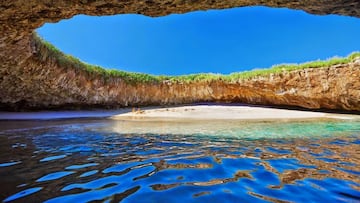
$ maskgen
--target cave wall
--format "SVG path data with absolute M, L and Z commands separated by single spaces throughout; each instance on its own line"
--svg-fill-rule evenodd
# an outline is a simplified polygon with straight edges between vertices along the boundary
M 262 5 L 274 7 L 285 7 L 303 10 L 310 13 L 322 15 L 329 14 L 336 14 L 360 17 L 360 1 L 356 0 L 304 0 L 300 1 L 278 0 L 157 0 L 65 0 L 61 1 L 47 0 L 4 0 L 0 4 L 0 108 L 7 110 L 38 109 L 58 108 L 75 106 L 80 107 L 116 107 L 140 105 L 154 105 L 177 104 L 205 101 L 240 102 L 255 104 L 298 106 L 315 109 L 319 108 L 360 111 L 360 66 L 358 61 L 334 67 L 326 67 L 319 69 L 311 69 L 273 75 L 267 77 L 235 82 L 218 81 L 212 82 L 195 82 L 187 84 L 163 82 L 156 84 L 127 84 L 120 78 L 113 78 L 107 81 L 100 77 L 93 77 L 83 71 L 61 67 L 53 58 L 41 59 L 41 55 L 44 50 L 34 46 L 32 32 L 47 22 L 55 22 L 78 14 L 97 15 L 108 15 L 126 13 L 136 13 L 151 16 L 161 16 L 173 13 L 183 13 L 197 10 L 218 9 L 254 5 Z

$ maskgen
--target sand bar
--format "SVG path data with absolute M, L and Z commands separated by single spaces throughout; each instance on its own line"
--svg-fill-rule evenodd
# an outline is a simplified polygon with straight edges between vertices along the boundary
M 134 109 L 130 112 L 119 114 L 111 117 L 112 119 L 123 120 L 174 120 L 180 119 L 185 120 L 189 119 L 206 120 L 263 120 L 286 119 L 315 119 L 319 118 L 342 119 L 360 119 L 360 115 L 340 114 L 317 112 L 294 110 L 280 109 L 265 107 L 243 106 L 207 105 L 195 105 L 191 106 L 187 106 L 163 108 Z
M 104 110 L 82 111 L 52 111 L 30 112 L 0 112 L 0 120 L 41 120 L 62 119 L 85 118 L 108 118 L 116 120 L 195 120 L 262 120 L 285 119 L 315 119 L 319 118 L 342 119 L 360 119 L 360 115 L 340 114 L 317 112 L 294 110 L 280 109 L 265 107 L 248 106 L 244 105 L 239 106 L 221 105 L 189 105 L 191 106 L 168 107 L 160 107 L 132 108 L 126 108 L 118 110 Z

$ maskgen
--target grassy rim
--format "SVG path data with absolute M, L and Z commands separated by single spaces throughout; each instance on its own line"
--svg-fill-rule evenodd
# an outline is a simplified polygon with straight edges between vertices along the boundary
M 206 73 L 202 73 L 183 75 L 176 76 L 158 75 L 160 76 L 142 73 L 130 72 L 113 69 L 106 69 L 102 67 L 85 63 L 73 56 L 65 54 L 55 47 L 55 46 L 41 38 L 35 31 L 33 34 L 33 40 L 36 46 L 40 48 L 39 57 L 43 60 L 50 59 L 48 58 L 54 59 L 59 66 L 67 68 L 73 68 L 87 72 L 90 75 L 102 76 L 105 80 L 112 78 L 121 78 L 126 82 L 131 84 L 138 83 L 159 83 L 165 81 L 188 83 L 193 82 L 208 82 L 220 80 L 231 82 L 236 82 L 240 80 L 243 80 L 285 72 L 310 68 L 316 68 L 327 67 L 335 65 L 348 63 L 354 60 L 355 58 L 360 57 L 360 52 L 354 52 L 346 57 L 333 57 L 327 60 L 322 61 L 322 60 L 313 61 L 299 64 L 285 64 L 273 65 L 272 67 L 263 69 L 254 69 L 250 71 L 236 72 L 226 75 L 222 74 Z

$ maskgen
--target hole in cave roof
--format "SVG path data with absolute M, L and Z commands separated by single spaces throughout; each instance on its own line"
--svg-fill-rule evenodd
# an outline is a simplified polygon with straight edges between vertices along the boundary
M 68 20 L 64 20 L 55 24 L 47 24 L 37 30 L 46 39 L 65 52 L 92 64 L 128 71 L 158 74 L 176 75 L 203 72 L 226 73 L 249 70 L 259 67 L 269 67 L 274 64 L 285 63 L 297 63 L 319 59 L 324 59 L 337 55 L 344 56 L 355 50 L 359 49 L 360 43 L 357 39 L 360 34 L 360 21 L 355 18 L 331 15 L 325 16 L 317 16 L 308 14 L 302 11 L 263 7 L 244 7 L 222 10 L 199 11 L 184 14 L 153 18 L 132 14 L 96 17 L 80 15 Z

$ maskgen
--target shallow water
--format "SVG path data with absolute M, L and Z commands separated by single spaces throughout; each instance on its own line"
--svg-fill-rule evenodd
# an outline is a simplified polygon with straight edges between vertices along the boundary
M 114 121 L 99 119 L 97 120 L 78 120 L 18 122 L 10 121 L 0 123 L 0 199 L 4 202 L 93 202 L 99 201 L 112 202 L 297 202 L 360 202 L 360 121 L 302 121 L 250 122 L 211 122 L 207 121 L 187 122 L 160 122 Z

